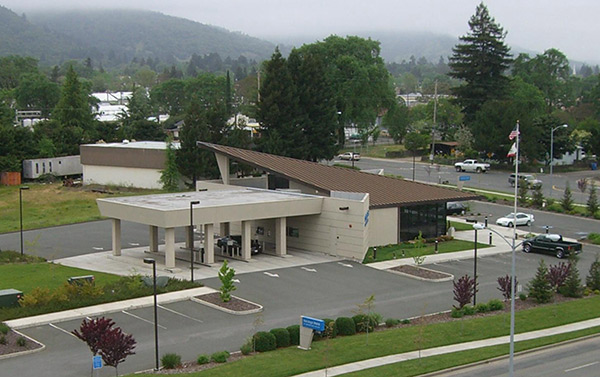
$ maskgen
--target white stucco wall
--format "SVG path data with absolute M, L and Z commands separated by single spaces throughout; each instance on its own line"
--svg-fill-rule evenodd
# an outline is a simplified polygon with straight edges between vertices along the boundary
M 368 246 L 380 246 L 390 244 L 396 244 L 398 241 L 398 207 L 394 207 L 390 208 L 371 209 L 370 217 L 371 221 L 369 232 L 369 237 Z
M 84 184 L 97 184 L 122 186 L 126 187 L 131 186 L 140 188 L 157 189 L 163 188 L 160 182 L 161 170 L 153 169 L 132 168 L 109 166 L 83 165 L 83 180 Z

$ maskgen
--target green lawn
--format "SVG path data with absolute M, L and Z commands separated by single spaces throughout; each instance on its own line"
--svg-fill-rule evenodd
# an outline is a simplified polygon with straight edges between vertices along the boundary
M 356 144 L 356 148 L 352 147 L 345 148 L 339 151 L 340 154 L 346 152 L 356 152 L 361 154 L 361 157 L 366 157 L 385 158 L 386 152 L 399 151 L 404 151 L 405 149 L 403 145 L 398 144 L 394 144 L 374 145 L 370 144 L 361 148 L 360 144 Z
M 455 228 L 456 231 L 464 231 L 473 230 L 473 224 L 471 223 L 467 223 L 452 221 L 450 221 L 450 226 Z
M 29 190 L 22 191 L 23 205 L 23 229 L 33 229 L 96 220 L 101 218 L 96 202 L 98 198 L 119 196 L 138 195 L 144 195 L 164 192 L 159 190 L 148 190 L 124 188 L 108 188 L 113 194 L 93 192 L 88 187 L 82 188 L 72 188 L 64 187 L 59 183 L 50 184 L 28 183 Z M 19 230 L 19 186 L 0 186 L 0 233 L 4 233 Z
M 476 318 L 467 318 L 449 322 L 407 327 L 377 332 L 369 334 L 367 346 L 365 334 L 314 342 L 310 351 L 305 351 L 292 347 L 264 353 L 202 372 L 184 374 L 190 377 L 221 377 L 236 376 L 279 377 L 288 376 L 324 368 L 388 355 L 458 343 L 501 336 L 509 334 L 510 316 L 507 312 L 499 315 Z M 595 296 L 590 298 L 548 305 L 518 312 L 516 314 L 516 333 L 527 332 L 595 318 L 600 308 L 600 296 Z M 492 347 L 481 353 L 470 351 L 471 355 L 463 355 L 459 360 L 481 359 L 486 355 L 493 355 L 507 353 L 508 346 Z M 445 355 L 442 361 L 436 361 L 435 369 L 445 368 L 448 363 L 453 363 L 456 355 Z M 543 344 L 544 340 L 535 340 L 532 345 Z M 586 334 L 600 331 L 600 329 L 594 329 L 583 333 Z M 562 336 L 551 341 L 559 341 L 569 336 Z M 151 376 L 146 373 L 137 376 Z M 420 374 L 417 372 L 406 375 Z M 390 376 L 398 375 L 391 372 Z M 167 348 L 162 352 L 169 352 Z
M 120 276 L 70 267 L 44 262 L 43 263 L 23 264 L 10 264 L 0 265 L 0 289 L 6 289 L 13 288 L 21 291 L 26 294 L 36 287 L 44 287 L 51 290 L 57 288 L 65 283 L 69 277 L 87 275 L 94 275 L 96 284 L 100 286 L 116 282 Z
M 435 243 L 426 243 L 421 249 L 415 248 L 415 244 L 406 243 L 392 245 L 380 246 L 377 247 L 377 252 L 376 259 L 373 259 L 373 248 L 370 247 L 363 261 L 364 264 L 383 261 L 394 259 L 408 258 L 420 255 L 425 256 L 435 254 Z M 438 253 L 447 253 L 468 250 L 472 250 L 474 246 L 474 242 L 454 239 L 456 240 L 438 242 Z M 484 248 L 491 246 L 487 244 L 478 243 L 478 248 Z

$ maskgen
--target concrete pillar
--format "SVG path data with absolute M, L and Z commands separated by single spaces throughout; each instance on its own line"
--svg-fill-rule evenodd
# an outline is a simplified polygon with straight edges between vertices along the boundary
M 116 256 L 120 256 L 121 254 L 121 220 L 119 219 L 112 219 L 112 245 L 113 255 Z
M 251 260 L 251 225 L 250 221 L 242 221 L 242 240 L 241 238 L 242 244 L 242 256 L 241 256 L 243 260 Z
M 220 223 L 220 228 L 219 233 L 221 237 L 223 237 L 229 235 L 230 231 L 230 223 L 226 222 L 227 223 Z
M 158 227 L 150 225 L 149 227 L 150 239 L 149 247 L 150 251 L 154 253 L 158 252 Z
M 191 249 L 193 244 L 194 235 L 193 232 L 193 228 L 190 226 L 186 226 L 186 247 L 187 249 Z
M 229 159 L 228 157 L 224 155 L 219 153 L 215 153 L 215 155 L 220 172 L 222 179 L 223 184 L 225 185 L 229 185 Z
M 175 228 L 165 228 L 165 264 L 166 268 L 175 268 Z
M 283 217 L 281 218 L 277 218 L 275 224 L 275 237 L 276 251 L 276 255 L 283 256 L 287 254 L 286 230 L 287 218 Z
M 215 246 L 214 239 L 214 228 L 213 224 L 206 224 L 204 227 L 204 246 L 205 256 L 204 263 L 209 264 L 214 264 L 214 250 Z

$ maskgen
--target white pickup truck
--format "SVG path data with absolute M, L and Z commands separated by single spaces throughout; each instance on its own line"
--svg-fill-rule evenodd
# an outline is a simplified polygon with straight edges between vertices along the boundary
M 466 161 L 456 163 L 454 165 L 457 172 L 475 172 L 480 173 L 489 171 L 490 165 L 486 163 L 479 163 L 477 160 L 471 159 L 464 160 Z

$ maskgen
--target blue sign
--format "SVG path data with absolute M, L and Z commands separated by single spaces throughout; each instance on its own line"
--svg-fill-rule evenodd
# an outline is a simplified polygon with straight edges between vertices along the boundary
M 102 357 L 100 356 L 93 356 L 93 368 L 94 370 L 102 368 Z
M 311 329 L 323 332 L 325 328 L 325 324 L 324 320 L 314 318 L 310 317 L 302 316 L 302 326 Z
M 365 213 L 364 220 L 364 226 L 366 227 L 369 221 L 369 214 L 370 214 L 369 210 Z
M 468 181 L 472 178 L 469 176 L 459 176 L 459 181 Z

